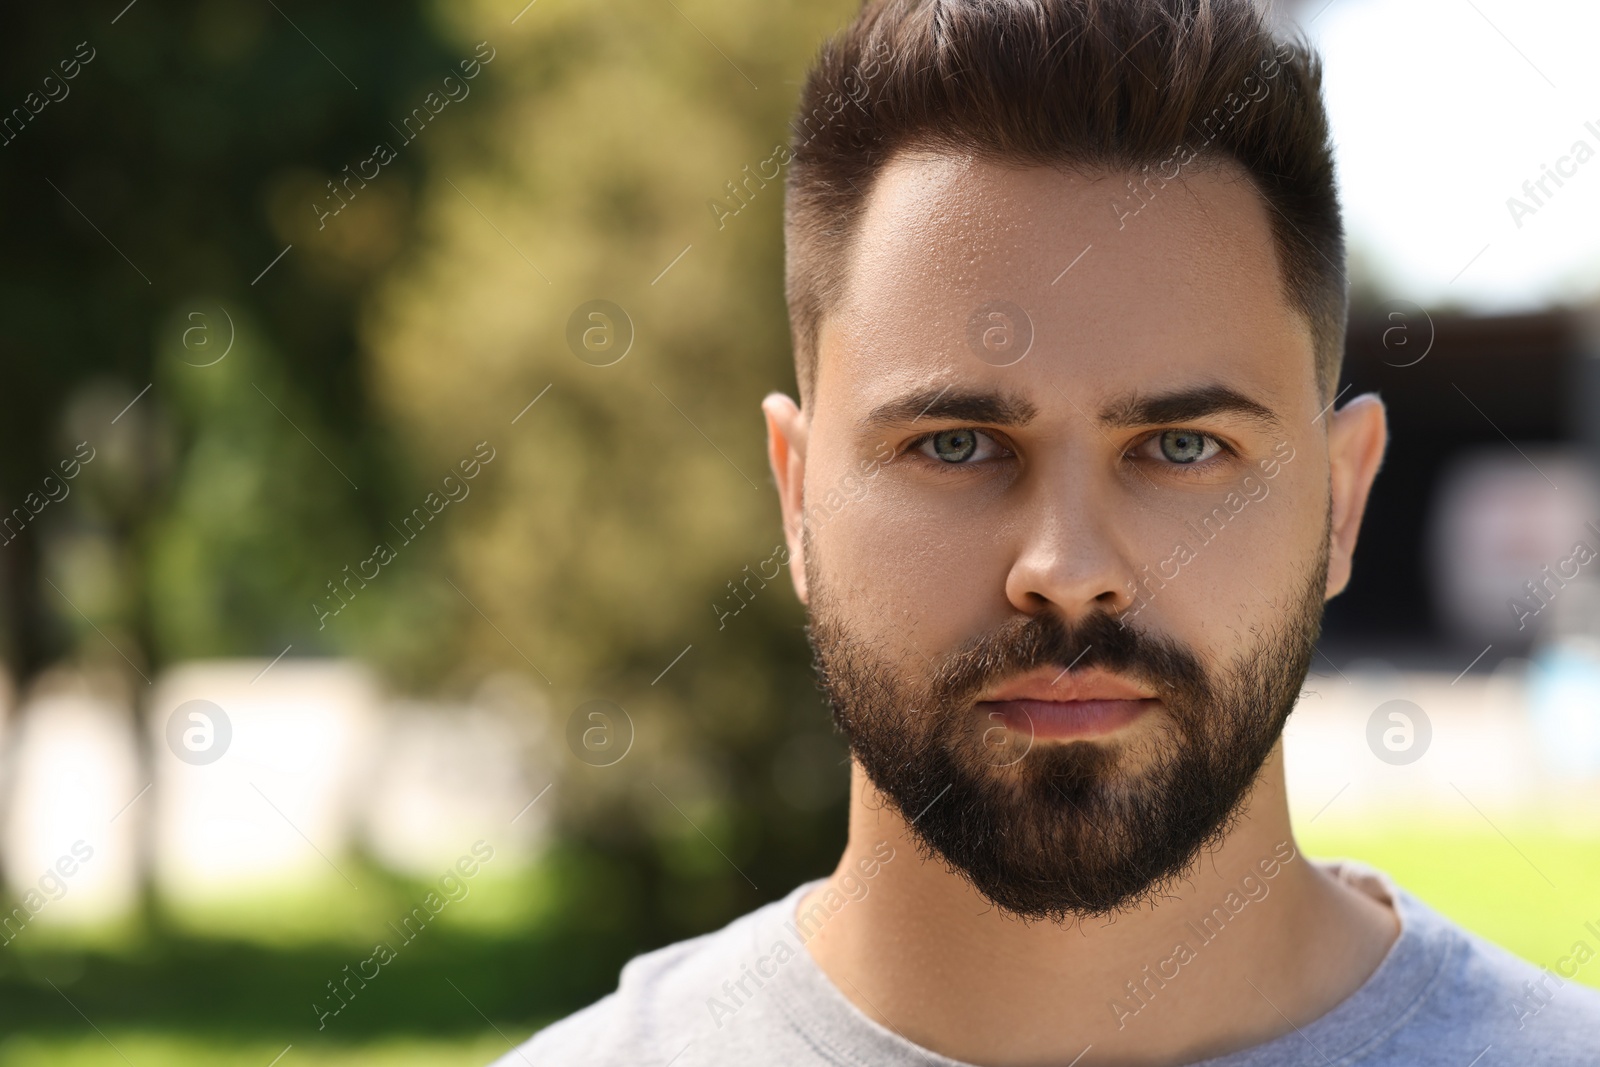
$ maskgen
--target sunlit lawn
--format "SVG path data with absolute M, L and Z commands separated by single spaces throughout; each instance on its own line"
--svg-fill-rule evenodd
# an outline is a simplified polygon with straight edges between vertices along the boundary
M 22 1035 L 0 1043 L 0 1062 L 9 1067 L 99 1067 L 112 1064 L 158 1067 L 267 1067 L 276 1059 L 275 1067 L 483 1067 L 507 1051 L 507 1041 L 492 1030 L 485 1035 L 455 1040 L 419 1039 L 382 1039 L 353 1046 L 331 1046 L 296 1042 L 285 1051 L 287 1043 L 276 1045 L 252 1041 L 212 1040 L 150 1030 L 112 1030 L 103 1036 L 44 1038 Z M 532 1029 L 508 1031 L 506 1037 L 515 1042 L 525 1039 Z
M 1386 870 L 1404 887 L 1442 914 L 1536 964 L 1551 966 L 1581 940 L 1600 950 L 1600 937 L 1584 928 L 1587 921 L 1600 930 L 1600 825 L 1589 835 L 1565 833 L 1497 820 L 1498 831 L 1490 826 L 1453 825 L 1430 828 L 1407 826 L 1378 829 L 1341 826 L 1298 828 L 1301 846 L 1312 856 L 1350 856 Z M 1580 969 L 1574 977 L 1578 981 L 1600 988 L 1600 961 Z
M 0 1005 L 0 1067 L 199 1067 L 268 1067 L 282 1054 L 277 1067 L 482 1067 L 571 1006 L 556 1002 L 579 986 L 585 998 L 609 988 L 626 944 L 597 945 L 590 934 L 550 931 L 551 912 L 530 904 L 549 889 L 537 878 L 481 888 L 473 903 L 405 949 L 404 965 L 324 1035 L 316 1030 L 310 1005 L 322 982 L 360 954 L 372 916 L 352 907 L 306 906 L 305 901 L 256 902 L 245 916 L 198 916 L 184 933 L 159 942 L 58 950 L 42 940 L 18 957 L 1 948 L 5 988 Z M 1300 828 L 1302 846 L 1312 856 L 1349 856 L 1381 867 L 1440 912 L 1535 963 L 1551 965 L 1579 940 L 1600 944 L 1583 923 L 1600 924 L 1600 830 L 1588 837 L 1503 823 L 1491 826 L 1379 827 L 1330 824 Z M 416 890 L 398 883 L 361 899 L 378 900 L 377 915 L 401 909 Z M 1580 970 L 1576 980 L 1600 987 L 1600 963 Z
M 538 1026 L 608 989 L 628 948 L 625 935 L 606 927 L 604 913 L 555 921 L 554 880 L 583 881 L 557 863 L 540 872 L 473 879 L 466 896 L 450 902 L 407 942 L 393 928 L 434 885 L 410 882 L 354 861 L 344 867 L 360 890 L 337 879 L 222 907 L 159 906 L 149 915 L 90 933 L 29 926 L 0 948 L 0 1067 L 77 1065 L 251 1067 L 322 1065 L 482 1067 L 528 1037 Z M 318 1012 L 336 1005 L 328 986 L 371 957 L 379 940 L 393 945 L 395 957 L 320 1028 Z

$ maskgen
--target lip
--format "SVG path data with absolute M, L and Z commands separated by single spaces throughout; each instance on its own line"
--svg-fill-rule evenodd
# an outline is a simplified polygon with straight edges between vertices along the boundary
M 1044 668 L 1013 678 L 981 698 L 985 702 L 1035 701 L 1048 702 L 1101 701 L 1136 701 L 1154 699 L 1154 693 L 1100 668 L 1093 667 L 1078 671 Z
M 1095 667 L 1075 673 L 1053 669 L 1038 670 L 1008 681 L 978 702 L 979 710 L 1001 721 L 1011 730 L 1037 738 L 1086 739 L 1110 734 L 1132 723 L 1159 704 L 1159 699 L 1135 684 Z

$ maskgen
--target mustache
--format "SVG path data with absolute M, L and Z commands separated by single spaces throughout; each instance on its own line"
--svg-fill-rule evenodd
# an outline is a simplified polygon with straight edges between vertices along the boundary
M 1096 667 L 1143 682 L 1159 690 L 1175 690 L 1188 694 L 1203 694 L 1208 688 L 1207 675 L 1198 657 L 1177 642 L 1139 630 L 1104 612 L 1095 612 L 1070 625 L 1052 610 L 1033 616 L 1015 618 L 998 628 L 975 637 L 947 657 L 936 669 L 930 685 L 936 699 L 947 706 L 967 702 L 995 683 L 1036 669 L 1079 670 Z

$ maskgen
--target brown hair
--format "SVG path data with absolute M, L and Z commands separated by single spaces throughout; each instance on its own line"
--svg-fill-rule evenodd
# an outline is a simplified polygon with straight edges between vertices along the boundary
M 1232 161 L 1243 167 L 1267 205 L 1288 302 L 1308 318 L 1315 346 L 1315 371 L 1325 399 L 1338 379 L 1347 309 L 1344 241 L 1327 120 L 1320 97 L 1321 62 L 1303 37 L 1280 42 L 1251 0 L 866 0 L 856 19 L 822 46 L 805 81 L 794 126 L 785 207 L 787 297 L 801 396 L 807 404 L 815 377 L 819 329 L 845 286 L 851 243 L 877 172 L 901 149 L 952 151 L 1011 165 L 1070 165 L 1131 173 L 1125 206 L 1112 208 L 1123 219 L 1185 168 Z

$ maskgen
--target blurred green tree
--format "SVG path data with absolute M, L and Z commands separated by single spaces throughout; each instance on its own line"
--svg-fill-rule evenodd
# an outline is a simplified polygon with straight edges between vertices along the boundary
M 599 768 L 569 757 L 566 789 L 558 794 L 576 859 L 573 908 L 602 906 L 641 943 L 697 933 L 830 867 L 841 841 L 847 770 L 811 673 L 787 569 L 743 585 L 783 542 L 758 403 L 767 390 L 794 387 L 783 283 L 781 163 L 767 162 L 786 143 L 799 78 L 819 41 L 851 13 L 849 3 L 814 6 L 625 0 L 609 6 L 467 4 L 453 14 L 461 47 L 485 37 L 498 52 L 484 81 L 494 95 L 424 147 L 433 169 L 422 193 L 423 238 L 369 305 L 364 323 L 374 395 L 395 420 L 419 470 L 447 471 L 474 441 L 489 440 L 499 456 L 443 536 L 456 604 L 432 631 L 439 674 L 530 667 L 546 680 L 558 729 L 590 698 L 615 701 L 632 722 L 632 749 L 618 764 Z M 602 319 L 578 310 L 596 299 L 621 307 Z
M 9 516 L 81 440 L 99 451 L 67 496 L 0 549 L 5 659 L 20 678 L 64 657 L 99 658 L 146 673 L 172 659 L 201 654 L 274 654 L 295 637 L 308 652 L 320 646 L 310 605 L 330 549 L 366 542 L 381 524 L 402 477 L 361 382 L 354 327 L 358 305 L 411 234 L 418 159 L 399 159 L 335 230 L 307 232 L 316 215 L 304 193 L 368 154 L 372 143 L 450 63 L 424 5 L 366 0 L 309 10 L 235 0 L 190 0 L 178 4 L 8 9 L 0 37 L 0 187 L 9 209 L 0 215 L 1 394 L 10 402 L 0 426 L 0 508 Z M 274 382 L 298 429 L 236 375 L 247 361 L 262 383 Z M 204 365 L 230 343 L 228 317 L 242 330 L 255 325 L 220 364 Z M 310 450 L 309 438 L 362 488 L 356 492 Z M 225 391 L 200 381 L 207 375 L 232 382 Z
M 462 694 L 492 671 L 511 667 L 546 686 L 558 729 L 590 698 L 616 701 L 631 722 L 628 755 L 610 767 L 571 758 L 557 799 L 566 833 L 550 856 L 561 926 L 602 947 L 529 1014 L 574 1006 L 603 991 L 623 954 L 708 928 L 826 868 L 841 842 L 846 766 L 808 666 L 800 611 L 774 553 L 782 538 L 764 455 L 760 396 L 793 383 L 782 286 L 781 163 L 799 77 L 817 42 L 849 14 L 849 6 L 668 3 L 383 5 L 364 0 L 318 9 L 230 0 L 14 12 L 0 38 L 0 107 L 21 104 L 84 41 L 96 56 L 3 146 L 2 384 L 13 408 L 0 424 L 0 505 L 14 507 L 79 439 L 103 449 L 67 502 L 2 549 L 7 660 L 22 678 L 62 657 L 125 658 L 144 675 L 186 656 L 335 651 L 367 655 L 410 689 Z M 329 621 L 314 605 L 382 543 L 397 555 Z M 600 325 L 632 336 L 620 360 L 568 340 Z M 445 478 L 490 451 L 458 500 Z M 574 312 L 595 299 L 622 307 L 608 324 Z

